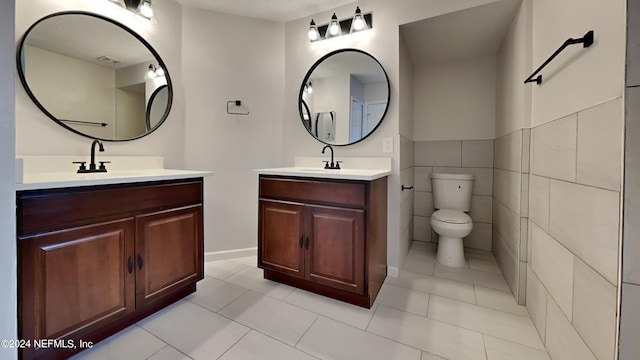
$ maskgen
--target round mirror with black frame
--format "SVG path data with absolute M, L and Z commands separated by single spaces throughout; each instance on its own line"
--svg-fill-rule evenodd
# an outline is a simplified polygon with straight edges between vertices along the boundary
M 299 110 L 301 119 L 305 128 L 312 136 L 323 143 L 340 146 L 354 144 L 365 139 L 377 129 L 384 118 L 388 109 L 390 94 L 390 86 L 387 74 L 378 60 L 371 55 L 361 50 L 348 48 L 336 50 L 323 56 L 308 71 L 301 86 L 299 94 Z
M 138 34 L 129 28 L 109 18 L 97 14 L 80 11 L 65 11 L 48 15 L 35 22 L 26 32 L 20 41 L 17 53 L 17 64 L 19 77 L 26 91 L 37 107 L 58 124 L 73 132 L 86 137 L 108 141 L 124 141 L 142 138 L 157 129 L 168 117 L 172 105 L 173 91 L 171 79 L 165 64 L 155 49 Z

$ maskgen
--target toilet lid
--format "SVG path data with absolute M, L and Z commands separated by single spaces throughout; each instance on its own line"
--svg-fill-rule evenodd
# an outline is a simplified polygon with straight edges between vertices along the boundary
M 457 224 L 462 224 L 471 223 L 472 219 L 468 215 L 461 211 L 455 210 L 450 210 L 444 209 L 436 211 L 432 214 L 432 218 L 436 220 L 448 223 Z

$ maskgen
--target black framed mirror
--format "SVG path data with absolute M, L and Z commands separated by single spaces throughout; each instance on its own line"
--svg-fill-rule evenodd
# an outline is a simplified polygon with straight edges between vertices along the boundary
M 37 107 L 58 124 L 73 132 L 86 137 L 109 141 L 126 141 L 140 138 L 149 134 L 162 125 L 168 116 L 172 105 L 173 89 L 170 76 L 165 64 L 155 49 L 139 35 L 129 28 L 109 18 L 83 11 L 66 11 L 50 14 L 37 21 L 26 31 L 19 44 L 17 55 L 17 64 L 19 77 L 26 91 Z
M 387 112 L 390 98 L 390 86 L 387 73 L 377 59 L 362 50 L 349 48 L 337 50 L 327 54 L 318 60 L 307 73 L 301 86 L 299 94 L 299 112 L 303 125 L 312 136 L 323 143 L 340 146 L 354 144 L 365 139 L 379 127 Z

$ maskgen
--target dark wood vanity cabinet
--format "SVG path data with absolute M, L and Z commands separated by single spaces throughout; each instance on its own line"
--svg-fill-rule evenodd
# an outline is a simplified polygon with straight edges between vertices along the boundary
M 372 181 L 334 180 L 294 178 L 261 175 L 260 180 L 258 266 L 264 269 L 264 277 L 368 308 L 372 305 L 386 275 L 386 244 L 387 182 L 386 177 Z
M 21 350 L 21 359 L 62 359 L 132 324 L 194 291 L 196 281 L 203 278 L 202 178 L 189 180 L 45 190 L 22 191 L 17 193 L 18 226 L 19 310 L 19 339 L 30 340 L 32 345 Z M 63 341 L 43 347 L 34 346 L 34 341 L 47 339 Z M 76 348 L 65 347 L 61 344 L 73 344 Z

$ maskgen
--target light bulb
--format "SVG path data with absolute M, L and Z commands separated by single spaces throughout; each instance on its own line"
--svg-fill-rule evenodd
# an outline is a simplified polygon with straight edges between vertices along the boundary
M 336 15 L 335 12 L 331 18 L 331 19 L 325 38 L 330 38 L 335 37 L 341 35 L 341 28 Z
M 148 73 L 147 71 L 146 78 L 148 79 L 152 79 L 156 77 L 155 67 L 151 64 L 150 64 L 148 68 Z
M 158 67 L 156 71 L 155 72 L 155 76 L 157 77 L 161 77 L 165 76 L 165 73 L 162 67 Z
M 354 20 L 354 29 L 356 30 L 360 30 L 364 29 L 365 26 L 364 21 L 361 17 L 359 17 Z
M 318 40 L 319 36 L 319 33 L 316 24 L 312 18 L 310 25 L 308 35 L 310 41 L 314 41 Z
M 307 94 L 310 94 L 308 95 L 312 94 L 313 90 L 311 82 L 309 82 L 306 89 L 307 90 Z
M 150 2 L 145 0 L 140 6 L 140 7 L 139 11 L 141 15 L 147 18 L 149 18 L 153 17 L 153 9 Z
M 359 31 L 368 29 L 368 25 L 359 7 L 357 7 L 355 13 L 352 23 L 350 31 L 351 33 Z
M 332 35 L 336 35 L 338 34 L 340 29 L 338 25 L 334 23 L 332 23 L 330 27 L 330 32 Z

